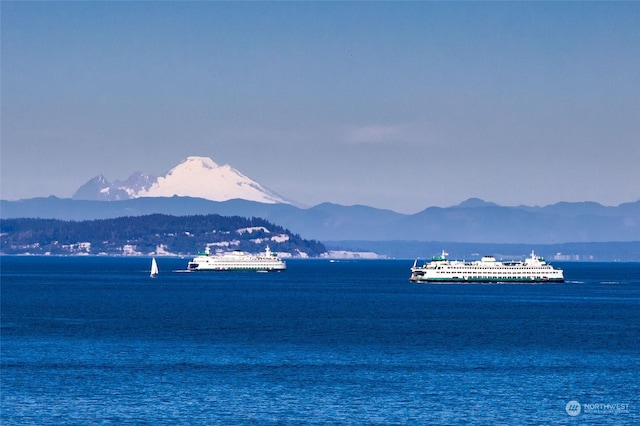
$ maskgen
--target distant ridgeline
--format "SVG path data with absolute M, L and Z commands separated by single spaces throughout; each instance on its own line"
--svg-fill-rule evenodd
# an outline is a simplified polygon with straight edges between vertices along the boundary
M 268 244 L 271 250 L 284 256 L 303 257 L 314 257 L 326 252 L 324 245 L 318 241 L 306 240 L 284 228 L 259 218 L 245 218 L 237 216 L 204 215 L 188 216 L 172 216 L 160 214 L 153 215 L 82 221 L 67 221 L 52 219 L 0 219 L 0 252 L 4 254 L 40 254 L 63 255 L 75 254 L 108 255 L 191 255 L 204 250 L 207 244 L 213 253 L 218 249 L 225 251 L 238 249 L 248 252 L 262 252 Z

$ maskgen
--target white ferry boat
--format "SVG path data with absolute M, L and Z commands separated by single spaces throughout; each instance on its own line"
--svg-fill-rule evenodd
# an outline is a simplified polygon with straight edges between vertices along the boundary
M 564 282 L 563 271 L 550 265 L 541 257 L 536 256 L 533 250 L 530 257 L 523 261 L 498 262 L 493 256 L 485 256 L 479 261 L 467 262 L 447 259 L 447 254 L 444 250 L 441 255 L 433 257 L 430 262 L 426 262 L 419 267 L 417 259 L 411 269 L 410 281 L 420 283 L 441 282 L 439 283 L 482 282 L 488 283 L 495 282 L 512 282 L 521 283 L 544 282 Z
M 256 271 L 260 272 L 281 271 L 286 270 L 286 263 L 279 258 L 276 253 L 272 253 L 268 245 L 265 252 L 257 255 L 248 254 L 242 251 L 238 250 L 217 255 L 211 254 L 208 246 L 204 252 L 197 255 L 188 265 L 188 271 Z

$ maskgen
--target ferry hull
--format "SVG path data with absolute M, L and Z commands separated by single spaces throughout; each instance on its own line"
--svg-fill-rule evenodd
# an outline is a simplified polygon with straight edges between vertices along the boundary
M 278 272 L 286 270 L 286 267 L 281 266 L 267 267 L 236 267 L 216 266 L 202 265 L 194 263 L 189 263 L 188 268 L 189 271 L 200 272 L 263 272 Z
M 529 279 L 515 278 L 511 279 L 507 278 L 435 278 L 415 277 L 411 277 L 409 281 L 416 283 L 433 283 L 437 284 L 458 283 L 520 283 L 524 284 L 531 283 L 564 283 L 564 278 L 527 278 Z

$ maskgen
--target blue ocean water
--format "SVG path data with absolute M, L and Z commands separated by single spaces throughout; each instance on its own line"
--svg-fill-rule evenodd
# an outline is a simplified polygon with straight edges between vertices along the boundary
M 149 258 L 69 257 L 1 257 L 1 424 L 28 424 L 614 424 L 640 424 L 640 263 L 564 263 L 567 284 L 421 285 L 408 283 L 411 261 L 389 260 L 364 261 L 290 260 L 284 273 L 179 273 L 189 259 L 159 258 L 160 277 L 148 278 Z M 580 413 L 571 417 L 566 409 L 570 400 L 580 403 Z

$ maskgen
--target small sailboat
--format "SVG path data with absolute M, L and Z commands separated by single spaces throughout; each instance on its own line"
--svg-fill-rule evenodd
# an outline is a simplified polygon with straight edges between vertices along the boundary
M 159 274 L 159 271 L 157 263 L 155 258 L 152 258 L 152 261 L 150 273 L 150 277 L 154 278 L 155 277 Z

